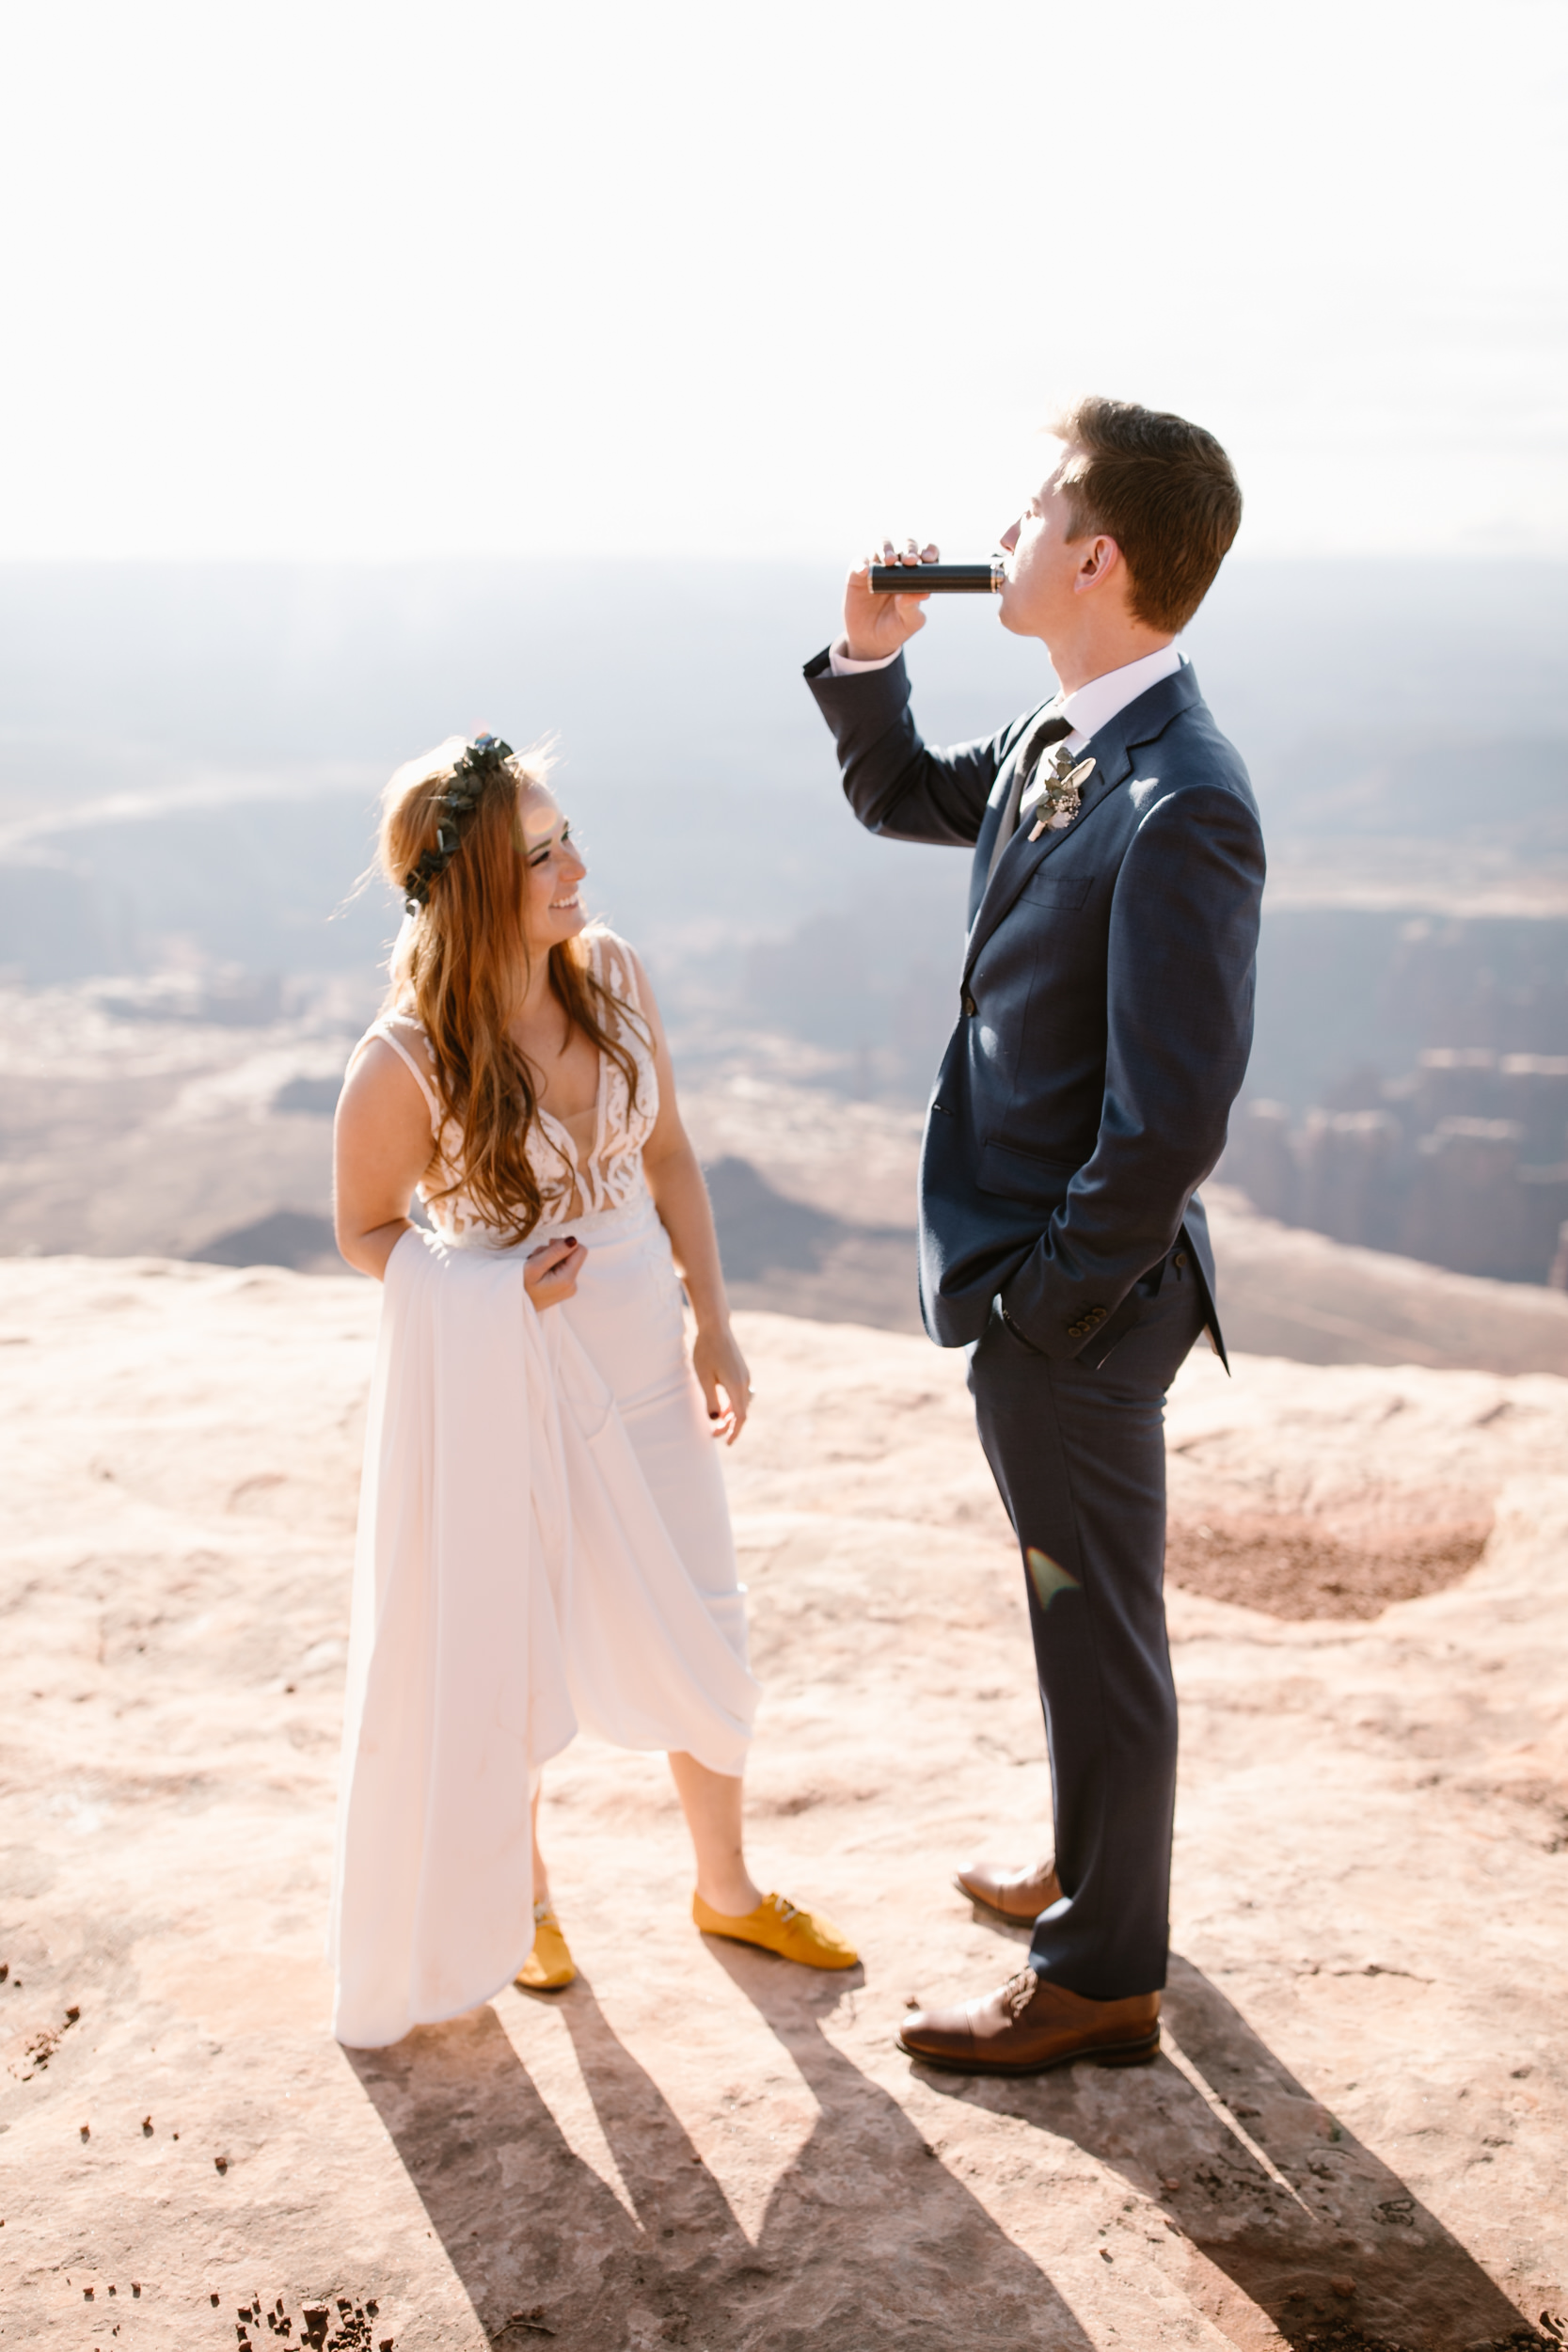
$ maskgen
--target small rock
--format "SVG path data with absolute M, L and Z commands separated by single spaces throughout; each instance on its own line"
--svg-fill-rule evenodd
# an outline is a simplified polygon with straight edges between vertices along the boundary
M 1101 2258 L 1109 2264 L 1114 2263 L 1114 2256 L 1108 2248 L 1101 2247 L 1099 2250 Z
M 218 2155 L 214 2158 L 215 2168 L 219 2174 L 226 2174 L 229 2165 L 229 2161 L 226 2156 Z
M 93 2287 L 89 2285 L 85 2287 L 83 2291 L 85 2299 L 91 2301 L 95 2296 L 95 2291 Z
M 88 2124 L 85 2123 L 79 2127 L 81 2140 L 86 2143 L 90 2137 L 90 2129 Z
M 150 2116 L 143 2118 L 141 2127 L 144 2137 L 153 2137 L 153 2125 Z
M 1166 2191 L 1173 2192 L 1180 2188 L 1182 2184 L 1180 2176 L 1162 2176 L 1162 2185 Z
M 65 2018 L 68 2025 L 73 2024 L 79 2020 L 81 2014 L 80 2006 L 71 2006 L 66 2010 Z
M 1353 2296 L 1356 2290 L 1354 2279 L 1347 2275 L 1338 2274 L 1331 2276 L 1330 2284 L 1334 2294 L 1347 2297 Z

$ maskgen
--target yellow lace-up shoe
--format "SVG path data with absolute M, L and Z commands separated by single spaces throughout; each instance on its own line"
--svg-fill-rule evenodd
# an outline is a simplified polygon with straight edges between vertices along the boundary
M 577 1971 L 556 1915 L 547 1900 L 539 1900 L 533 1906 L 536 1933 L 532 1951 L 515 1979 L 518 1986 L 531 1990 L 560 1990 L 574 1981 Z
M 857 1964 L 860 1956 L 831 1920 L 797 1907 L 778 1893 L 769 1893 L 752 1913 L 737 1917 L 718 1914 L 695 1893 L 692 1899 L 692 1919 L 703 1932 L 755 1946 L 799 1963 L 824 1969 L 847 1969 Z

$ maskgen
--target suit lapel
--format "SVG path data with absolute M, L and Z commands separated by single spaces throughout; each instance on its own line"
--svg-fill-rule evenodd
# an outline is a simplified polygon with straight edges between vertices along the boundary
M 1186 665 L 1136 698 L 1088 740 L 1081 756 L 1095 756 L 1096 771 L 1084 789 L 1079 815 L 1070 827 L 1029 840 L 1027 827 L 1016 834 L 1000 859 L 976 912 L 966 950 L 964 977 L 966 982 L 978 954 L 1028 882 L 1047 859 L 1077 835 L 1095 812 L 1132 774 L 1134 748 L 1156 739 L 1176 715 L 1200 699 L 1195 673 L 1190 665 Z
M 1018 722 L 1012 747 L 1002 761 L 982 818 L 973 863 L 970 894 L 971 908 L 970 922 L 973 927 L 990 877 L 992 853 L 997 834 L 1023 753 L 1040 719 L 1055 698 L 1052 695 Z

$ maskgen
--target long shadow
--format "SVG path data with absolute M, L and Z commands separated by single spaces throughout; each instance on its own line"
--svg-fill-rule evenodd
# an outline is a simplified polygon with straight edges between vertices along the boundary
M 1037 2077 L 977 2080 L 921 2070 L 933 2090 L 1021 2121 L 1074 2143 L 1161 2204 L 1203 2258 L 1186 2285 L 1192 2299 L 1225 2330 L 1236 2291 L 1269 2318 L 1291 2345 L 1348 2352 L 1461 2352 L 1483 2343 L 1552 2350 L 1463 2246 L 1388 2168 L 1299 2083 L 1224 1994 L 1198 1969 L 1174 1957 L 1162 2017 L 1167 2049 L 1148 2068 L 1110 2071 L 1084 2064 Z
M 421 2028 L 390 2051 L 346 2054 L 389 2136 L 490 2341 L 515 2351 L 552 2340 L 565 2352 L 608 2352 L 669 2344 L 717 2352 L 815 2352 L 821 2344 L 855 2352 L 943 2352 L 992 2344 L 1022 2352 L 1092 2352 L 1091 2341 L 1050 2281 L 938 2161 L 904 2112 L 826 2041 L 808 1994 L 778 2000 L 783 1963 L 726 1949 L 723 1962 L 784 2042 L 820 2106 L 820 2118 L 772 2192 L 759 2243 L 748 2241 L 715 2179 L 652 2078 L 618 2040 L 583 1979 L 558 1999 L 584 2082 L 636 2217 L 570 2147 L 490 2007 L 440 2028 Z M 838 2000 L 843 1980 L 814 1998 L 824 2008 Z
M 981 2203 L 946 2170 L 901 2106 L 834 2048 L 819 2023 L 859 1979 L 821 1979 L 760 1953 L 713 1941 L 708 1949 L 759 2010 L 817 2102 L 819 2118 L 772 2189 L 757 2242 L 736 2272 L 704 2249 L 692 2259 L 692 2311 L 700 2307 L 702 2343 L 718 2352 L 804 2352 L 825 2344 L 853 2352 L 956 2352 L 957 2347 L 1000 2346 L 1020 2352 L 1091 2352 L 1091 2341 L 1046 2274 L 1003 2233 Z M 663 2176 L 656 2160 L 666 2134 L 668 2112 L 653 2084 L 595 2010 L 582 2007 L 568 2017 L 584 2079 L 641 2213 L 656 2211 Z
M 597 2289 L 599 2259 L 635 2248 L 641 2234 L 610 2187 L 575 2153 L 521 2063 L 493 2007 L 485 2006 L 443 2026 L 418 2028 L 390 2049 L 344 2052 L 390 2138 L 490 2343 L 543 2344 L 560 2305 L 575 2306 Z

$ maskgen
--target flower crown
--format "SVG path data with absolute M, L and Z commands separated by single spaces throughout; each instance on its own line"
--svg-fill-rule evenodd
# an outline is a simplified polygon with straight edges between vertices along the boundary
M 404 909 L 412 916 L 429 902 L 433 882 L 442 874 L 458 849 L 487 782 L 513 755 L 511 746 L 488 732 L 473 739 L 454 765 L 451 777 L 436 806 L 440 809 L 435 846 L 423 851 L 414 868 L 404 877 Z

